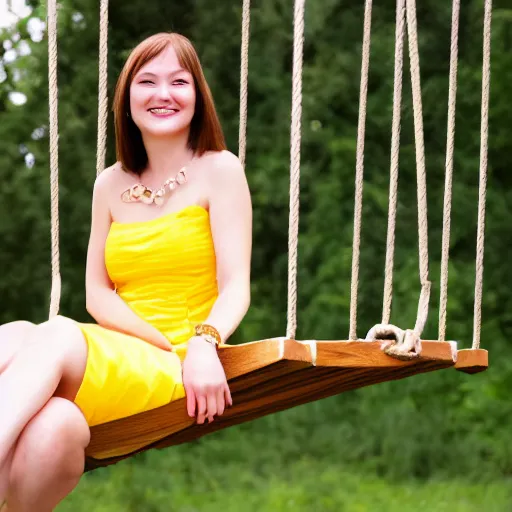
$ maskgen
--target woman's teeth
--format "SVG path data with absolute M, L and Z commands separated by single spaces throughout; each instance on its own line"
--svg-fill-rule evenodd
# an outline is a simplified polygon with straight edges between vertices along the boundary
M 155 109 L 150 109 L 150 112 L 158 114 L 172 114 L 177 112 L 177 110 L 173 109 L 157 108 L 153 108 Z

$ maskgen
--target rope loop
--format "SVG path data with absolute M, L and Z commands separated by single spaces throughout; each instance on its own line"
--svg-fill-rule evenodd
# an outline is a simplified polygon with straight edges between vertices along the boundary
M 368 332 L 364 341 L 382 341 L 381 348 L 386 354 L 396 359 L 404 361 L 408 361 L 416 359 L 420 357 L 422 349 L 421 340 L 419 334 L 414 330 L 408 329 L 404 330 L 392 324 L 375 324 Z

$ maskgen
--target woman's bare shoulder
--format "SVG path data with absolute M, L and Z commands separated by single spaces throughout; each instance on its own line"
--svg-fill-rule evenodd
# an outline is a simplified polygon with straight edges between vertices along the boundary
M 221 151 L 214 155 L 212 159 L 211 164 L 208 168 L 210 197 L 211 200 L 221 201 L 223 203 L 233 203 L 250 205 L 250 194 L 244 168 L 241 163 L 238 157 L 229 151 Z
M 238 157 L 228 150 L 222 150 L 224 151 L 213 152 L 209 155 L 211 172 L 217 177 L 228 177 L 233 175 L 233 173 L 237 174 L 244 173 L 243 167 Z
M 126 179 L 126 174 L 123 170 L 120 162 L 115 162 L 114 164 L 107 168 L 102 171 L 96 178 L 94 188 L 95 186 L 95 190 L 102 191 L 107 191 L 113 189 L 111 188 L 122 181 L 120 180 Z

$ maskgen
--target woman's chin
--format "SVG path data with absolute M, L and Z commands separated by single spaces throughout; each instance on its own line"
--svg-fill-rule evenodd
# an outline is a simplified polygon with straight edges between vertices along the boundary
M 140 131 L 146 136 L 158 138 L 165 137 L 175 137 L 188 131 L 189 125 L 184 126 L 146 126 Z

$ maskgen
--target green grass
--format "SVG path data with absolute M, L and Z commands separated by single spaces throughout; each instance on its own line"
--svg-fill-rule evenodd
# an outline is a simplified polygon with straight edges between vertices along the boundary
M 429 399 L 434 400 L 438 393 L 424 393 L 424 379 L 417 378 L 393 400 L 381 396 L 389 386 L 383 385 L 358 393 L 336 397 L 293 409 L 215 433 L 193 442 L 160 451 L 152 450 L 108 468 L 104 468 L 85 475 L 77 489 L 57 508 L 58 512 L 252 512 L 324 511 L 351 512 L 512 512 L 512 480 L 511 451 L 506 423 L 502 428 L 485 428 L 484 417 L 453 426 L 451 409 L 425 404 Z
M 282 512 L 294 511 L 407 512 L 506 512 L 512 510 L 512 481 L 506 480 L 482 483 L 473 483 L 460 480 L 432 480 L 424 482 L 413 480 L 398 482 L 367 473 L 361 468 L 348 468 L 341 465 L 326 465 L 319 461 L 303 458 L 287 466 L 253 468 L 249 461 L 219 464 L 219 461 L 197 460 L 193 472 L 189 468 L 181 469 L 178 461 L 168 450 L 134 462 L 127 462 L 86 475 L 76 490 L 57 508 L 58 512 L 129 512 L 133 511 L 146 512 L 169 511 L 176 512 Z

